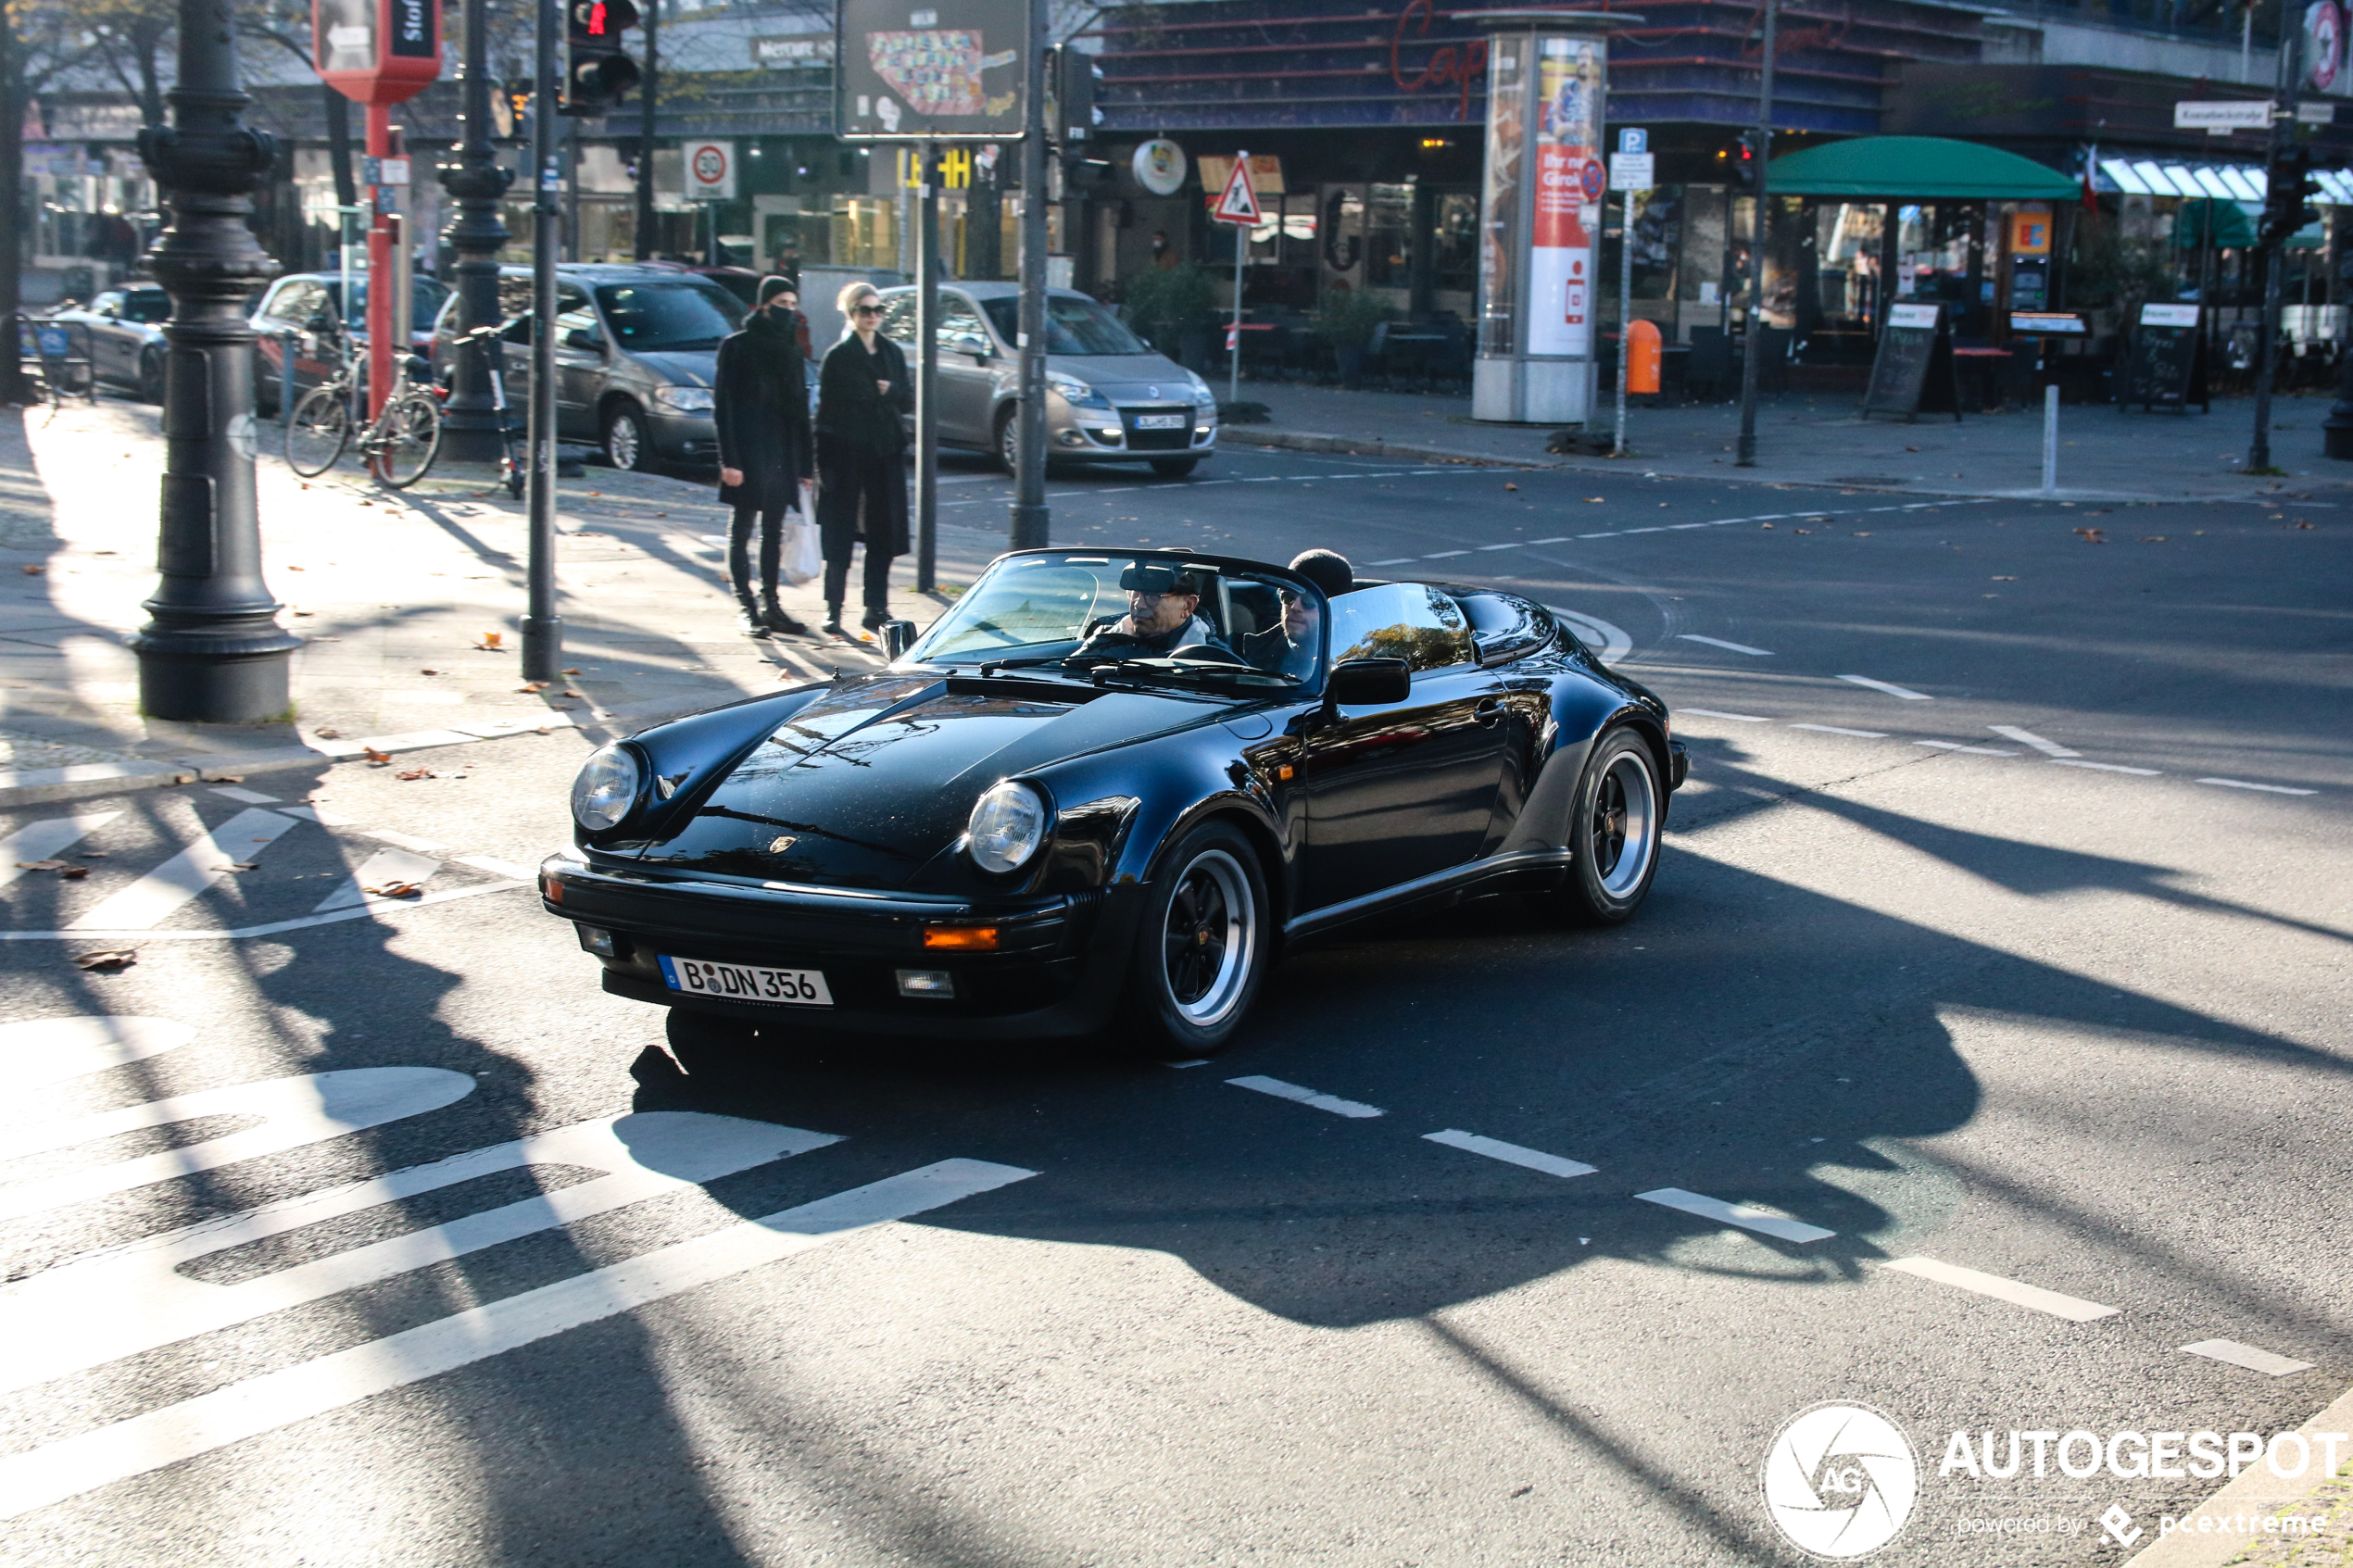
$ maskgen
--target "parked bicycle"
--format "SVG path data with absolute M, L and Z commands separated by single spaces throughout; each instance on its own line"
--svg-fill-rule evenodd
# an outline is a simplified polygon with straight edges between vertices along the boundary
M 378 480 L 393 488 L 405 488 L 425 476 L 438 453 L 442 426 L 441 399 L 431 386 L 413 379 L 424 363 L 409 353 L 394 355 L 394 380 L 378 416 L 357 432 L 356 442 L 365 465 Z M 327 471 L 354 442 L 359 383 L 359 359 L 347 333 L 333 331 L 337 367 L 332 375 L 297 402 L 283 438 L 288 466 L 306 479 Z

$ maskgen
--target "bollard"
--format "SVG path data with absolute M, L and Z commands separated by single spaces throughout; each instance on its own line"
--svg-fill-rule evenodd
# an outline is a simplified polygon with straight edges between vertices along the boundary
M 2057 437 L 2059 390 L 2054 383 L 2045 387 L 2045 405 L 2043 470 L 2042 490 L 2046 495 L 2057 494 Z
M 290 430 L 294 412 L 296 380 L 296 358 L 299 336 L 296 331 L 290 328 L 282 332 L 281 402 L 280 415 L 282 426 Z

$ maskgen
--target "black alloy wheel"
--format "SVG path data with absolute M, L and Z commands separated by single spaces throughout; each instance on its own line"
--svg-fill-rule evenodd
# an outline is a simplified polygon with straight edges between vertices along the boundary
M 1228 1044 L 1252 1002 L 1265 971 L 1272 930 L 1269 903 L 1256 852 L 1238 828 L 1212 822 L 1191 831 L 1167 854 L 1149 891 L 1123 1006 L 1122 1042 L 1150 1056 L 1190 1059 L 1211 1056 Z
M 1595 743 L 1573 804 L 1568 844 L 1574 857 L 1566 884 L 1556 896 L 1567 916 L 1579 924 L 1616 925 L 1630 918 L 1644 899 L 1656 871 L 1667 801 L 1655 759 L 1640 734 L 1621 726 L 1605 733 Z

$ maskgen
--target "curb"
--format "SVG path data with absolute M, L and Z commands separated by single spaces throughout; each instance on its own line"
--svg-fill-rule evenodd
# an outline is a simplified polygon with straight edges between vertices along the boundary
M 2230 1528 L 2239 1514 L 2271 1514 L 2335 1479 L 2323 1465 L 2307 1462 L 2305 1474 L 2293 1481 L 2282 1481 L 2259 1463 L 2217 1491 L 2190 1514 L 2182 1518 L 2176 1529 L 2141 1550 L 2125 1563 L 2123 1568 L 2220 1568 L 2266 1535 Z M 2348 1391 L 2296 1430 L 2308 1442 L 2317 1432 L 2353 1433 L 2353 1391 Z M 2201 1533 L 2199 1524 L 2212 1520 L 2216 1528 Z
M 1220 441 L 1249 445 L 1308 451 L 1514 468 L 1566 468 L 1573 465 L 1540 458 L 1516 458 L 1448 448 L 1386 442 L 1378 437 L 1351 437 L 1314 433 L 1220 426 Z

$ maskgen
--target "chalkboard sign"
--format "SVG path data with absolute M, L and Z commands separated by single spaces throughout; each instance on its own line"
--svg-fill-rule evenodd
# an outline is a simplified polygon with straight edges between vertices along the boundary
M 1890 307 L 1861 410 L 1865 418 L 1876 413 L 1899 414 L 1911 422 L 1920 411 L 1951 412 L 1957 423 L 1960 417 L 1952 346 L 1942 304 L 1895 304 Z
M 2120 399 L 2120 412 L 2138 403 L 2145 411 L 2161 407 L 2183 411 L 2193 402 L 2211 415 L 2205 337 L 2198 305 L 2144 304 L 2128 363 L 2123 393 Z

